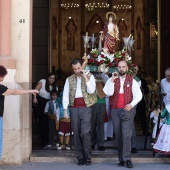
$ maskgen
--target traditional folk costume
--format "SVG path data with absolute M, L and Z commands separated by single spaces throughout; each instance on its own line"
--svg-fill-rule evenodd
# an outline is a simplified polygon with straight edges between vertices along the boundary
M 153 117 L 154 129 L 153 127 L 152 137 L 153 142 L 156 136 L 157 128 L 157 127 L 159 112 L 159 111 L 160 110 L 156 109 L 152 111 L 150 115 L 151 120 Z M 165 119 L 161 119 L 160 122 L 159 127 L 161 127 L 165 121 Z
M 58 129 L 59 139 L 60 143 L 57 149 L 59 150 L 64 148 L 63 147 L 64 143 L 63 142 L 65 141 L 65 148 L 68 150 L 70 150 L 69 144 L 70 136 L 70 112 L 69 108 L 67 108 L 68 118 L 69 119 L 64 118 L 64 111 L 62 101 L 63 96 L 63 92 L 62 91 L 57 99 L 58 104 L 60 109 L 59 121 L 59 125 Z M 65 140 L 64 139 L 65 136 Z
M 109 79 L 106 84 L 103 90 L 104 90 L 105 94 L 110 96 L 111 112 L 112 119 L 116 137 L 118 145 L 118 153 L 119 161 L 124 161 L 131 160 L 131 140 L 132 132 L 134 117 L 135 114 L 134 107 L 142 98 L 142 94 L 139 86 L 137 82 L 130 75 L 126 75 L 126 77 L 124 78 L 120 77 L 114 80 L 114 82 L 111 81 L 112 78 Z M 124 108 L 127 104 L 131 104 L 133 108 L 129 111 L 125 111 Z
M 164 124 L 162 126 L 159 133 L 155 143 L 153 147 L 153 150 L 156 152 L 158 152 L 166 154 L 170 154 L 170 104 L 167 104 L 165 107 L 165 108 L 161 114 L 161 118 L 166 118 L 166 120 Z
M 48 143 L 47 147 L 51 147 L 52 143 L 53 145 L 54 137 L 54 130 L 56 130 L 56 123 L 59 119 L 60 111 L 58 104 L 56 100 L 49 100 L 46 104 L 44 111 L 44 113 L 48 113 L 50 114 L 48 120 Z
M 96 85 L 95 80 L 93 75 L 89 73 L 87 76 L 88 77 L 88 81 L 86 82 L 84 78 L 85 77 L 80 77 L 75 74 L 74 74 L 66 79 L 66 82 L 64 86 L 63 99 L 63 109 L 67 109 L 68 105 L 70 105 L 70 109 L 71 125 L 74 135 L 75 148 L 75 152 L 78 159 L 78 160 L 83 159 L 91 159 L 91 140 L 90 136 L 91 120 L 91 114 L 92 114 L 91 110 L 91 106 L 95 103 L 97 102 L 96 94 L 95 93 Z

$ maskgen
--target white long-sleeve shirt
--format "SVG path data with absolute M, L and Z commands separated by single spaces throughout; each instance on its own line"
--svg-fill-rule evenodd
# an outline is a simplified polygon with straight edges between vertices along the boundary
M 62 99 L 63 104 L 63 108 L 66 109 L 67 109 L 67 108 L 69 104 L 69 82 L 67 77 L 64 87 L 63 96 L 63 101 Z M 87 87 L 87 93 L 92 94 L 94 93 L 96 89 L 96 85 L 94 76 L 92 74 L 90 78 L 86 83 Z M 75 98 L 79 98 L 83 97 L 82 91 L 81 88 L 81 78 L 83 77 L 78 77 L 77 75 L 77 86 L 76 91 Z
M 131 103 L 130 103 L 132 106 L 133 108 L 142 98 L 142 93 L 140 88 L 136 80 L 133 79 L 132 88 L 133 99 Z M 106 95 L 111 96 L 114 94 L 114 84 L 111 80 L 111 78 L 109 78 L 104 87 L 103 90 Z M 120 76 L 120 89 L 119 93 L 122 94 L 124 94 L 124 90 L 123 86 L 124 84 L 125 78 L 121 78 Z
M 170 82 L 168 82 L 166 78 L 165 78 L 161 80 L 161 91 L 162 93 L 166 93 L 166 96 L 164 96 L 164 100 L 163 98 L 165 105 L 170 104 Z
M 59 107 L 56 107 L 56 103 L 54 99 L 53 101 L 54 109 L 54 113 L 56 116 L 56 120 L 59 121 L 60 115 L 60 111 Z M 44 113 L 48 113 L 49 107 L 49 102 L 47 102 L 44 110 Z

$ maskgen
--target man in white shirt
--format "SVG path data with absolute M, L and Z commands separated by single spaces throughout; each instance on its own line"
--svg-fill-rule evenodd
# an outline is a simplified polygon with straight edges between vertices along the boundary
M 170 104 L 170 67 L 166 69 L 165 72 L 165 79 L 164 77 L 161 81 L 161 91 L 162 93 L 166 93 L 166 97 L 165 95 L 163 100 L 166 106 L 166 104 Z
M 142 98 L 142 94 L 139 86 L 137 82 L 131 76 L 127 74 L 128 70 L 128 67 L 126 61 L 120 61 L 118 64 L 118 71 L 119 75 L 114 73 L 110 79 L 109 77 L 109 79 L 105 85 L 104 89 L 103 89 L 106 95 L 110 96 L 109 101 L 110 99 L 111 109 L 111 114 L 116 137 L 118 145 L 118 155 L 119 161 L 118 166 L 124 166 L 126 161 L 126 164 L 127 168 L 131 168 L 134 166 L 131 162 L 131 140 L 132 132 L 134 117 L 135 114 L 134 107 Z
M 78 161 L 78 165 L 89 164 L 91 164 L 91 141 L 90 137 L 91 119 L 91 106 L 98 101 L 97 100 L 97 99 L 95 91 L 96 89 L 96 85 L 94 76 L 90 73 L 86 74 L 85 70 L 82 70 L 82 60 L 76 58 L 72 60 L 71 65 L 75 74 L 74 74 L 67 78 L 64 86 L 63 99 L 64 117 L 68 119 L 67 108 L 69 104 L 70 106 L 70 110 L 71 126 L 74 134 L 75 150 Z

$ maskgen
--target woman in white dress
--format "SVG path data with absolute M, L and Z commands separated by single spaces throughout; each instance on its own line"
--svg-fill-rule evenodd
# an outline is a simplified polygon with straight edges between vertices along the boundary
M 161 114 L 161 118 L 166 118 L 166 120 L 164 124 L 162 126 L 160 130 L 159 134 L 153 147 L 154 151 L 157 152 L 163 153 L 166 154 L 170 154 L 170 104 L 167 104 L 165 107 L 165 108 Z

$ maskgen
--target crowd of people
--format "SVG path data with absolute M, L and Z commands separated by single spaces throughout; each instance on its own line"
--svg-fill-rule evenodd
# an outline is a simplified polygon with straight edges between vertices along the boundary
M 34 109 L 39 121 L 39 130 L 43 149 L 44 148 L 51 148 L 54 143 L 54 135 L 56 135 L 58 143 L 56 144 L 57 150 L 64 149 L 70 150 L 69 142 L 70 140 L 70 134 L 73 133 L 76 156 L 78 160 L 78 165 L 91 164 L 92 150 L 97 146 L 98 150 L 105 152 L 104 141 L 108 139 L 107 130 L 104 128 L 106 123 L 111 119 L 112 126 L 109 128 L 112 130 L 111 139 L 115 135 L 118 145 L 118 157 L 119 161 L 118 166 L 126 166 L 130 168 L 134 167 L 131 161 L 131 154 L 133 146 L 132 137 L 135 129 L 134 122 L 135 115 L 140 114 L 146 119 L 146 107 L 150 106 L 149 110 L 151 111 L 150 118 L 153 118 L 154 128 L 153 126 L 152 141 L 154 152 L 170 153 L 170 140 L 168 136 L 170 133 L 170 90 L 170 68 L 165 69 L 165 78 L 161 80 L 160 86 L 162 91 L 160 93 L 158 89 L 158 85 L 153 82 L 152 78 L 145 79 L 147 92 L 143 89 L 142 79 L 137 73 L 133 76 L 127 75 L 128 69 L 126 61 L 120 61 L 118 64 L 118 73 L 114 74 L 110 77 L 106 74 L 98 74 L 99 79 L 95 79 L 94 75 L 82 69 L 83 61 L 78 58 L 74 58 L 71 63 L 74 73 L 66 79 L 63 91 L 59 93 L 56 83 L 54 73 L 49 73 L 48 77 L 39 81 L 34 90 L 9 89 L 3 85 L 0 85 L 0 89 L 1 99 L 0 97 L 1 110 L 0 123 L 1 127 L 0 136 L 1 134 L 0 151 L 2 157 L 2 134 L 3 114 L 4 96 L 9 95 L 16 95 L 28 93 L 33 93 L 33 99 Z M 2 82 L 7 73 L 6 68 L 0 65 L 0 80 Z M 143 135 L 148 132 L 147 121 L 143 123 L 141 117 L 141 127 L 143 131 Z M 143 110 L 145 113 L 138 112 L 137 108 L 142 100 L 144 100 L 145 110 Z M 159 112 L 161 116 L 159 128 L 160 129 L 158 134 L 157 132 Z M 163 101 L 158 101 L 158 96 L 163 95 Z M 152 105 L 148 103 L 152 101 Z M 144 131 L 143 126 L 146 130 Z
M 91 164 L 91 160 L 92 150 L 97 146 L 98 150 L 105 152 L 104 141 L 108 139 L 107 130 L 104 128 L 106 123 L 111 119 L 111 124 L 110 129 L 112 133 L 110 136 L 112 138 L 114 134 L 118 143 L 118 155 L 119 161 L 118 166 L 126 166 L 130 168 L 134 167 L 131 161 L 131 153 L 137 153 L 135 142 L 134 133 L 135 130 L 134 121 L 135 116 L 139 116 L 141 123 L 142 135 L 148 134 L 147 119 L 146 112 L 147 114 L 148 101 L 150 101 L 151 94 L 154 90 L 154 96 L 157 96 L 159 91 L 157 86 L 151 80 L 151 78 L 146 79 L 142 78 L 138 72 L 138 67 L 136 67 L 137 74 L 131 76 L 127 74 L 128 68 L 126 61 L 120 61 L 117 68 L 118 70 L 118 75 L 112 74 L 111 78 L 106 74 L 98 74 L 97 78 L 92 74 L 82 69 L 83 60 L 76 58 L 70 62 L 74 72 L 74 74 L 67 78 L 62 92 L 58 95 L 56 86 L 54 86 L 54 91 L 52 87 L 50 92 L 48 92 L 51 96 L 47 103 L 42 106 L 46 109 L 41 112 L 44 116 L 48 116 L 48 137 L 46 137 L 47 143 L 42 147 L 47 148 L 52 148 L 54 132 L 56 130 L 57 140 L 58 138 L 57 149 L 59 150 L 64 148 L 70 150 L 69 141 L 69 136 L 73 131 L 75 151 L 78 161 L 78 165 Z M 153 97 L 150 117 L 155 119 L 154 120 L 155 125 L 153 129 L 152 139 L 156 141 L 156 135 L 158 115 L 161 111 L 159 110 L 160 102 L 157 101 L 157 97 Z M 164 124 L 168 123 L 168 114 L 165 115 L 166 119 L 161 119 L 160 126 Z M 163 85 L 161 81 L 162 93 L 168 93 L 167 89 L 163 88 Z M 168 113 L 168 107 L 165 107 L 163 114 Z M 144 106 L 143 112 L 138 112 L 138 107 L 142 108 Z M 40 92 L 36 96 L 35 94 L 33 101 L 36 102 L 35 97 L 39 98 Z M 168 77 L 169 73 L 167 68 L 166 73 L 166 77 Z M 43 135 L 42 137 L 42 143 L 44 140 Z M 169 82 L 167 78 L 165 83 Z M 167 97 L 164 101 L 168 100 Z M 140 107 L 140 102 L 142 103 Z
M 126 61 L 120 61 L 118 65 L 118 75 L 113 74 L 110 78 L 107 74 L 98 74 L 98 79 L 92 74 L 82 69 L 83 60 L 76 58 L 70 62 L 74 72 L 74 74 L 67 78 L 62 93 L 58 94 L 55 87 L 55 92 L 51 87 L 51 92 L 48 92 L 51 96 L 41 113 L 44 116 L 48 116 L 48 129 L 49 136 L 54 135 L 54 131 L 57 130 L 56 136 L 57 136 L 59 142 L 56 149 L 70 149 L 69 142 L 70 131 L 73 131 L 75 151 L 78 161 L 78 165 L 91 164 L 91 151 L 97 146 L 98 150 L 105 151 L 104 142 L 106 138 L 107 141 L 107 132 L 105 128 L 105 122 L 107 124 L 110 116 L 112 126 L 110 128 L 112 131 L 111 138 L 115 135 L 118 145 L 118 155 L 119 161 L 118 166 L 122 166 L 126 165 L 129 169 L 133 167 L 131 160 L 131 152 L 135 154 L 132 139 L 135 128 L 134 123 L 135 114 L 137 114 L 144 119 L 147 119 L 146 112 L 148 97 L 150 94 L 150 87 L 153 83 L 150 84 L 138 74 L 131 76 L 127 74 L 128 68 Z M 154 118 L 154 124 L 157 121 L 156 116 L 161 111 L 156 108 L 157 102 L 153 102 L 154 104 L 151 109 L 153 111 L 150 118 Z M 144 136 L 148 133 L 147 120 L 143 122 L 141 117 L 141 128 Z M 42 146 L 49 149 L 53 142 L 53 137 L 46 138 L 46 143 Z M 141 107 L 145 106 L 143 110 L 144 113 L 138 112 L 138 108 L 142 100 L 144 100 Z M 156 140 L 156 133 L 157 123 L 153 129 L 152 139 Z M 163 92 L 168 94 L 169 88 L 162 88 Z M 33 101 L 36 102 L 35 98 L 41 94 L 40 92 L 34 97 Z M 165 119 L 161 119 L 160 128 L 163 123 Z M 165 81 L 169 82 L 167 77 Z M 41 140 L 44 141 L 43 135 Z M 168 76 L 169 72 L 165 74 Z M 148 94 L 147 98 L 144 96 Z M 165 107 L 167 112 L 168 108 Z M 157 112 L 153 109 L 157 109 Z M 111 113 L 108 113 L 109 109 Z M 146 90 L 142 89 L 145 87 Z M 165 101 L 168 100 L 166 97 Z

